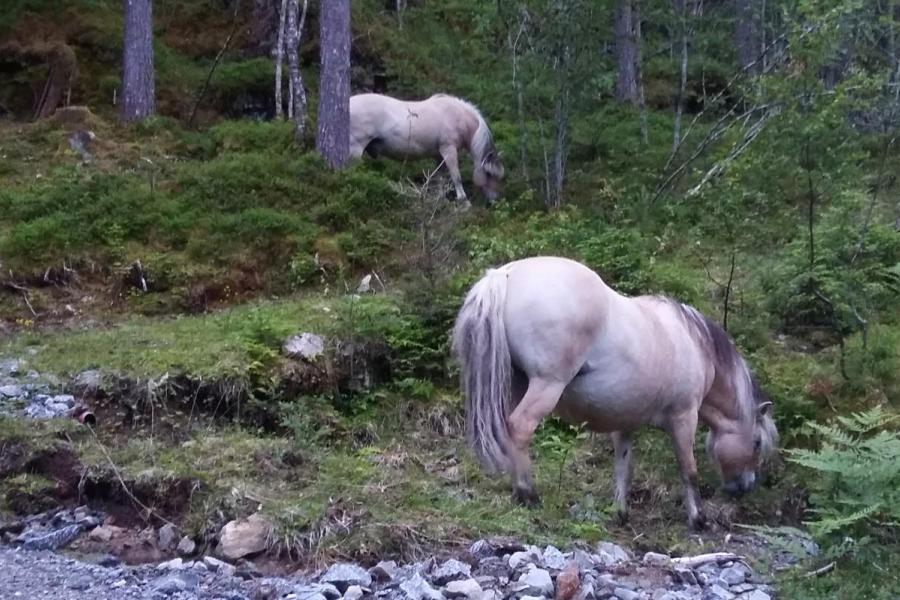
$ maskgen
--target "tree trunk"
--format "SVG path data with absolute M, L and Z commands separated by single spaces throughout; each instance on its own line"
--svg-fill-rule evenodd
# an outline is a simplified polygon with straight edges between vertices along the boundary
M 350 0 L 322 0 L 320 6 L 320 43 L 321 49 L 320 87 L 318 113 L 318 130 L 316 146 L 321 155 L 328 165 L 333 168 L 341 168 L 347 165 L 349 161 L 350 31 Z
M 756 8 L 756 0 L 734 0 L 735 26 L 735 44 L 739 65 L 749 73 L 759 72 L 759 65 L 755 64 L 759 56 L 758 30 L 759 26 Z
M 153 114 L 155 110 L 154 64 L 152 38 L 152 0 L 123 0 L 124 14 L 123 65 L 121 116 L 123 120 L 130 121 L 141 120 Z
M 680 43 L 681 57 L 679 85 L 675 102 L 675 114 L 673 132 L 673 137 L 672 156 L 676 153 L 681 144 L 681 120 L 684 107 L 684 101 L 686 90 L 688 67 L 688 38 L 689 32 L 687 22 L 687 0 L 673 0 L 673 8 L 679 21 Z
M 615 53 L 618 69 L 615 94 L 619 101 L 637 105 L 639 101 L 639 94 L 637 78 L 637 40 L 635 36 L 635 0 L 617 0 L 617 4 L 614 19 Z
M 275 69 L 275 117 L 279 120 L 283 118 L 283 100 L 282 85 L 283 81 L 282 72 L 284 57 L 285 31 L 286 27 L 288 0 L 281 0 L 281 9 L 279 15 L 279 25 L 274 55 Z
M 635 0 L 632 6 L 633 33 L 632 37 L 634 41 L 635 55 L 635 61 L 634 70 L 636 74 L 636 83 L 638 98 L 639 115 L 641 139 L 644 145 L 648 145 L 648 117 L 645 99 L 642 71 L 641 38 L 641 21 L 638 0 Z
M 295 139 L 298 143 L 302 142 L 307 110 L 307 100 L 299 64 L 299 44 L 302 34 L 308 7 L 308 0 L 302 0 L 302 11 L 298 20 L 298 0 L 290 0 L 287 12 L 287 47 L 292 110 L 291 115 L 294 122 Z

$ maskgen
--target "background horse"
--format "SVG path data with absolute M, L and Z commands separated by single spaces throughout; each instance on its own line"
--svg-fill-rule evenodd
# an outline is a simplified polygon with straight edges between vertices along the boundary
M 407 157 L 432 156 L 443 160 L 448 169 L 458 200 L 467 199 L 459 173 L 458 152 L 467 149 L 473 159 L 473 179 L 475 184 L 491 202 L 498 197 L 504 170 L 494 145 L 491 133 L 482 115 L 472 104 L 458 98 L 442 94 L 434 95 L 424 101 L 404 101 L 378 94 L 360 94 L 350 97 L 350 152 L 352 158 L 359 158 L 366 152 L 372 156 L 383 155 L 398 158 Z
M 484 467 L 511 473 L 515 498 L 526 504 L 537 503 L 528 450 L 533 434 L 542 419 L 554 412 L 572 424 L 584 423 L 595 432 L 611 432 L 615 451 L 615 497 L 621 513 L 626 515 L 631 455 L 631 432 L 646 424 L 664 429 L 672 439 L 683 482 L 689 524 L 693 529 L 703 524 L 693 446 L 698 419 L 709 427 L 708 452 L 717 461 L 726 492 L 736 496 L 753 489 L 759 468 L 778 440 L 770 412 L 771 405 L 726 332 L 689 306 L 659 296 L 624 297 L 607 286 L 596 273 L 578 262 L 556 257 L 537 257 L 516 261 L 489 272 L 470 290 L 458 315 L 453 334 L 453 348 L 460 361 L 469 440 Z

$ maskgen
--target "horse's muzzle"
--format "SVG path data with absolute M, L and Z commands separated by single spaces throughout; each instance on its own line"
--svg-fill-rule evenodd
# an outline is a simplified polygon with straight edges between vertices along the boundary
M 733 498 L 739 498 L 750 491 L 755 487 L 756 479 L 756 474 L 752 471 L 745 471 L 739 476 L 723 484 L 723 490 Z

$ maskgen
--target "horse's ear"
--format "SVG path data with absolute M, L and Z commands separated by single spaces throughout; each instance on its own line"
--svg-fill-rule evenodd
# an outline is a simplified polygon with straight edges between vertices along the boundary
M 765 416 L 769 414 L 773 405 L 772 401 L 766 401 L 759 404 L 758 409 L 758 413 L 760 417 Z
M 483 168 L 489 163 L 493 163 L 494 159 L 495 151 L 491 150 L 484 155 L 481 162 L 481 167 Z

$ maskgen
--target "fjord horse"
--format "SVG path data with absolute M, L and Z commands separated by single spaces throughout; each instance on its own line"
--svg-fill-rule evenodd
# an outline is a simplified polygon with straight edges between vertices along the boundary
M 692 307 L 658 296 L 625 297 L 611 289 L 589 268 L 568 258 L 538 257 L 515 261 L 489 271 L 471 288 L 457 317 L 453 333 L 453 347 L 461 367 L 461 379 L 466 408 L 468 439 L 481 463 L 489 470 L 510 473 L 515 497 L 524 504 L 538 503 L 528 451 L 533 433 L 541 421 L 553 412 L 572 424 L 586 423 L 593 431 L 611 433 L 615 455 L 615 498 L 622 516 L 627 514 L 632 432 L 646 424 L 665 430 L 672 440 L 684 487 L 688 524 L 692 528 L 703 526 L 693 445 L 698 420 L 709 426 L 708 453 L 717 462 L 726 492 L 738 496 L 754 488 L 761 465 L 777 444 L 777 432 L 770 413 L 772 406 L 727 333 Z
M 365 152 L 373 157 L 383 155 L 394 158 L 431 156 L 443 161 L 447 168 L 454 186 L 457 200 L 467 201 L 459 170 L 459 152 L 466 149 L 473 158 L 473 181 L 491 203 L 498 198 L 504 170 L 486 121 L 476 107 L 466 101 L 449 95 L 437 94 L 423 101 L 405 101 L 379 94 L 365 93 L 350 97 L 350 158 L 361 158 Z

